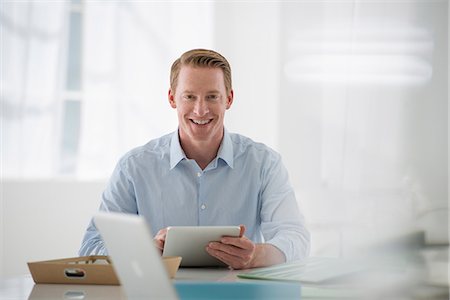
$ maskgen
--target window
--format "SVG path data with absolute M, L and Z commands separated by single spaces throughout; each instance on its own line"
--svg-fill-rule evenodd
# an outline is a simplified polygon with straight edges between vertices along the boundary
M 170 66 L 174 59 L 188 49 L 200 47 L 213 48 L 213 3 L 134 2 L 126 1 L 103 2 L 72 0 L 49 2 L 2 2 L 1 20 L 2 42 L 2 176 L 9 178 L 52 178 L 67 177 L 81 179 L 108 178 L 119 157 L 130 149 L 176 129 L 176 116 L 166 102 Z M 192 19 L 193 15 L 205 17 Z
M 59 173 L 63 175 L 66 174 L 74 174 L 76 170 L 78 157 L 81 121 L 81 110 L 83 101 L 82 96 L 83 92 L 82 87 L 82 35 L 83 3 L 78 0 L 72 0 L 69 7 L 69 22 L 67 54 L 66 64 L 67 64 L 63 96 L 62 115 L 62 124 L 60 150 Z

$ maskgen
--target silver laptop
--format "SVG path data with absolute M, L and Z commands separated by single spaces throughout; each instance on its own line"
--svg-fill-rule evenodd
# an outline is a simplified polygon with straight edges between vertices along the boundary
M 94 218 L 94 222 L 100 233 L 114 264 L 116 272 L 128 298 L 133 299 L 178 299 L 176 291 L 171 281 L 163 263 L 159 252 L 155 246 L 148 226 L 144 218 L 135 215 L 112 213 L 98 213 Z

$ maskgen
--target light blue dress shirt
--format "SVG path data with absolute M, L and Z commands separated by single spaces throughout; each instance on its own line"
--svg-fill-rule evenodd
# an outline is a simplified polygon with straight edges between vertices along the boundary
M 150 225 L 154 236 L 160 229 L 172 226 L 246 225 L 245 235 L 256 243 L 270 243 L 282 251 L 288 261 L 305 258 L 309 253 L 310 237 L 302 215 L 299 211 L 294 193 L 288 179 L 288 173 L 281 161 L 280 155 L 265 145 L 238 134 L 233 134 L 224 129 L 224 136 L 216 158 L 203 170 L 198 165 L 195 160 L 187 158 L 180 145 L 178 131 L 151 141 L 145 145 L 134 149 L 123 156 L 118 163 L 102 196 L 101 211 L 119 212 L 142 215 Z M 85 234 L 79 254 L 83 256 L 88 255 L 108 255 L 105 247 L 92 220 Z

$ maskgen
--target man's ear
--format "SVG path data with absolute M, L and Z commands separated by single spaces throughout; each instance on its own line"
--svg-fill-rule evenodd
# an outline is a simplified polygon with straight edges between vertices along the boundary
M 175 109 L 177 106 L 176 107 L 175 95 L 173 94 L 171 89 L 169 89 L 168 94 L 168 98 L 170 106 Z
M 234 93 L 233 90 L 230 90 L 228 97 L 227 95 L 227 100 L 226 109 L 228 110 L 231 106 L 233 102 L 234 97 Z

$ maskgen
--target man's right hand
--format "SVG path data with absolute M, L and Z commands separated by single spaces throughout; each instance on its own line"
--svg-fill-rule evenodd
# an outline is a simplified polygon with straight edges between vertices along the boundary
M 161 251 L 161 255 L 162 254 L 164 247 L 165 240 L 167 232 L 167 228 L 165 228 L 158 231 L 158 232 L 154 238 L 155 244 L 157 248 Z

